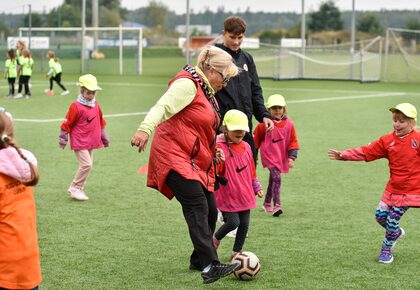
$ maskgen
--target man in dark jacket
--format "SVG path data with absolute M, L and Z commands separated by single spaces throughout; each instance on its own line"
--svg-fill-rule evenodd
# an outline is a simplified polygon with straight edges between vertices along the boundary
M 246 29 L 246 22 L 241 18 L 237 16 L 230 16 L 224 20 L 223 40 L 223 44 L 217 44 L 215 45 L 229 53 L 233 58 L 235 63 L 241 70 L 240 74 L 229 81 L 225 87 L 216 94 L 216 98 L 218 102 L 222 116 L 230 109 L 236 109 L 245 113 L 248 118 L 250 133 L 246 134 L 243 140 L 250 144 L 254 157 L 255 163 L 257 159 L 257 153 L 252 135 L 253 128 L 252 121 L 253 114 L 258 122 L 263 122 L 270 131 L 274 126 L 269 113 L 264 104 L 264 99 L 262 94 L 262 90 L 254 61 L 251 55 L 240 48 Z

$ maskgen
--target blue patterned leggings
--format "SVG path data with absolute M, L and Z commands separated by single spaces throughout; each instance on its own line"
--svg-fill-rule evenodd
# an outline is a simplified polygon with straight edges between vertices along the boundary
M 380 201 L 376 210 L 376 220 L 380 225 L 386 229 L 385 238 L 383 242 L 383 248 L 391 249 L 395 242 L 399 237 L 401 233 L 399 222 L 404 213 L 410 208 L 406 206 L 402 207 L 390 206 L 382 201 Z

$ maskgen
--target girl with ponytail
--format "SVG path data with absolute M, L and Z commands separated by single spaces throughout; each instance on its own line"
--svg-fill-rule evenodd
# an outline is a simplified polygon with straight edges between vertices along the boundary
M 12 115 L 3 108 L 0 108 L 0 235 L 1 239 L 0 248 L 0 289 L 37 289 L 42 280 L 40 266 L 40 261 L 36 223 L 36 212 L 33 188 L 38 182 L 39 176 L 36 158 L 32 153 L 24 149 L 19 148 L 14 140 L 14 132 Z

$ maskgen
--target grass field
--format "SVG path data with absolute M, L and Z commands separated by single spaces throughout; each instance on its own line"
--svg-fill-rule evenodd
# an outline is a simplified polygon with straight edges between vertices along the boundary
M 130 146 L 130 140 L 144 114 L 163 93 L 170 78 L 183 64 L 182 59 L 145 59 L 150 70 L 142 76 L 119 76 L 97 75 L 102 90 L 97 97 L 106 116 L 111 143 L 109 148 L 95 151 L 94 166 L 85 189 L 90 198 L 89 202 L 77 202 L 69 198 L 66 191 L 77 168 L 76 158 L 69 148 L 62 150 L 57 147 L 60 122 L 77 93 L 76 81 L 79 75 L 64 74 L 63 79 L 71 92 L 68 96 L 47 97 L 43 92 L 48 85 L 42 74 L 36 74 L 32 80 L 33 97 L 28 100 L 16 100 L 0 99 L 0 104 L 13 113 L 16 121 L 16 138 L 21 147 L 31 150 L 38 158 L 41 178 L 35 192 L 37 205 L 39 239 L 43 277 L 42 289 L 200 289 L 204 287 L 199 272 L 188 271 L 189 257 L 192 247 L 178 201 L 169 201 L 156 191 L 145 186 L 146 176 L 137 174 L 138 168 L 148 162 L 148 152 L 140 154 Z M 232 275 L 206 287 L 212 289 L 418 289 L 420 282 L 418 271 L 420 256 L 418 223 L 420 212 L 415 209 L 409 210 L 401 222 L 407 234 L 394 250 L 395 260 L 390 266 L 376 262 L 385 231 L 375 223 L 374 212 L 388 178 L 388 166 L 384 160 L 368 164 L 330 161 L 326 153 L 329 148 L 343 149 L 369 143 L 392 129 L 389 108 L 401 102 L 410 102 L 420 109 L 420 84 L 374 83 L 368 84 L 334 81 L 280 81 L 262 80 L 265 97 L 275 93 L 283 93 L 288 103 L 288 111 L 295 123 L 301 148 L 294 170 L 283 178 L 282 195 L 284 214 L 277 219 L 265 214 L 261 209 L 261 198 L 258 208 L 252 211 L 250 231 L 243 250 L 255 252 L 260 259 L 262 268 L 256 279 L 248 282 L 237 281 Z M 226 237 L 221 243 L 218 253 L 221 260 L 227 262 L 234 240 Z M 256 170 L 265 188 L 268 181 L 268 171 L 260 166 Z M 0 88 L 5 96 L 7 91 L 5 81 Z

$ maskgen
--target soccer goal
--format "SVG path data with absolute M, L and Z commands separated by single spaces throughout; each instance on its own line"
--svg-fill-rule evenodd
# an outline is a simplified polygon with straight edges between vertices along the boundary
M 49 37 L 49 50 L 53 50 L 63 66 L 64 72 L 81 73 L 122 74 L 142 74 L 142 49 L 144 45 L 143 31 L 142 28 L 125 27 L 120 26 L 118 27 L 87 27 L 83 29 L 80 27 L 54 27 L 40 28 L 36 27 L 30 29 L 26 27 L 19 29 L 19 37 L 23 38 L 34 37 Z M 39 65 L 34 68 L 45 72 L 47 60 L 45 59 L 46 49 L 31 49 L 35 62 L 40 61 Z
M 385 50 L 384 69 L 384 80 L 389 81 L 404 81 L 408 82 L 413 81 L 418 81 L 420 78 L 420 30 L 413 30 L 397 28 L 388 28 L 386 34 Z
M 375 82 L 380 80 L 381 74 L 381 62 L 382 38 L 379 36 L 374 39 L 359 41 L 354 44 L 353 50 L 350 43 L 329 45 L 306 46 L 303 48 L 291 48 L 261 43 L 260 48 L 252 52 L 258 71 L 260 77 L 270 78 L 279 80 L 286 79 L 319 79 L 342 80 L 357 80 L 361 82 Z

